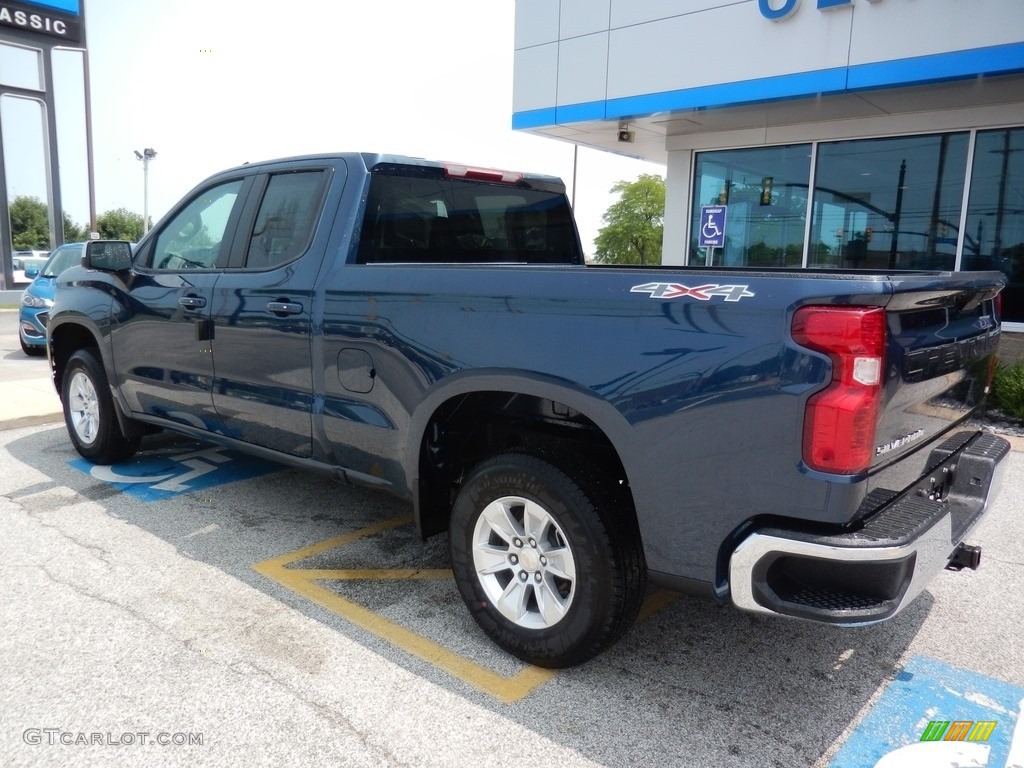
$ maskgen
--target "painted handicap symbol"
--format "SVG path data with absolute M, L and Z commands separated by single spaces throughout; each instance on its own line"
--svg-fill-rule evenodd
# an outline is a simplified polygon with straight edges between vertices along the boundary
M 113 485 L 123 491 L 144 501 L 154 501 L 182 493 L 192 492 L 242 479 L 255 477 L 282 469 L 282 465 L 260 458 L 241 454 L 220 446 L 210 446 L 181 453 L 166 452 L 140 456 L 129 462 L 112 466 L 95 465 L 83 459 L 74 459 L 69 464 L 96 479 Z
M 913 656 L 888 686 L 828 765 L 833 768 L 1024 768 L 1024 688 L 922 656 Z
M 216 469 L 218 464 L 231 461 L 228 456 L 223 455 L 224 448 L 214 447 L 208 449 L 175 456 L 174 460 L 190 470 L 178 476 L 171 473 L 152 476 L 139 476 L 118 473 L 112 466 L 94 465 L 90 471 L 90 475 L 103 481 L 117 483 L 143 483 L 152 485 L 154 489 L 166 491 L 179 492 L 190 489 L 189 482 Z
M 990 749 L 988 745 L 981 744 L 946 742 L 917 742 L 900 748 L 886 755 L 876 764 L 874 768 L 987 768 Z

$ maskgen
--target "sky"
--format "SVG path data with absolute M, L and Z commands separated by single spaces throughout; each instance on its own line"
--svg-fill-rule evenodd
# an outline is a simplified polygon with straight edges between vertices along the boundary
M 119 207 L 143 211 L 143 168 L 133 152 L 153 147 L 158 156 L 149 163 L 149 214 L 155 222 L 207 175 L 245 162 L 310 153 L 338 151 L 384 152 L 561 176 L 572 194 L 573 144 L 511 130 L 515 0 L 375 0 L 371 2 L 337 0 L 84 0 L 91 81 L 97 212 Z M 74 54 L 63 54 L 56 85 L 64 208 L 80 224 L 89 217 L 85 182 L 82 97 L 76 85 L 78 63 Z M 575 211 L 585 251 L 590 254 L 615 182 L 645 173 L 664 173 L 664 167 L 582 147 L 578 154 Z M 39 116 L 9 117 L 6 103 L 3 122 L 10 194 L 46 194 L 23 165 L 41 166 L 35 156 Z M 11 154 L 11 132 L 20 150 Z

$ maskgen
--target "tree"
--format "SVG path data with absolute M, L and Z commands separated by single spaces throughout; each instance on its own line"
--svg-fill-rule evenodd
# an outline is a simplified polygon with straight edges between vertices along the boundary
M 104 212 L 97 218 L 97 230 L 103 239 L 128 240 L 134 242 L 140 240 L 143 234 L 143 216 L 122 207 Z
M 63 234 L 64 242 L 70 243 L 83 241 L 87 239 L 87 232 L 85 228 L 80 226 L 74 222 L 70 215 L 65 211 L 63 214 Z
M 13 250 L 50 250 L 48 206 L 37 198 L 28 196 L 17 196 L 10 207 L 10 215 Z M 63 242 L 81 242 L 87 238 L 87 231 L 73 220 L 66 211 L 62 213 L 63 223 Z
M 46 204 L 35 197 L 23 195 L 18 195 L 10 205 L 9 210 L 13 250 L 50 250 L 49 224 Z
M 602 218 L 606 225 L 600 229 L 595 240 L 597 261 L 606 264 L 629 264 L 652 265 L 661 263 L 665 198 L 665 182 L 659 175 L 642 174 L 634 182 L 618 181 L 610 191 L 619 194 L 619 199 L 610 206 Z

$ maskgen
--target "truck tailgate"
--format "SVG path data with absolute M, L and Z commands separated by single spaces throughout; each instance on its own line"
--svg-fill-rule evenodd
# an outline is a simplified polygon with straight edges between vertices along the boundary
M 891 277 L 894 292 L 886 307 L 888 340 L 886 346 L 883 402 L 875 437 L 872 473 L 896 462 L 904 455 L 932 442 L 964 420 L 975 410 L 988 390 L 995 363 L 995 354 L 1000 332 L 996 297 L 1003 284 L 1000 273 L 961 273 L 940 276 L 912 275 Z

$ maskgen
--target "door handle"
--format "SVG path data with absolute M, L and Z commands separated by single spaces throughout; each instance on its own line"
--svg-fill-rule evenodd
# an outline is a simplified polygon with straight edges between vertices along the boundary
M 301 313 L 303 308 L 301 304 L 284 301 L 274 301 L 267 304 L 267 310 L 272 313 L 279 316 L 293 315 Z
M 193 296 L 184 296 L 178 299 L 179 305 L 187 309 L 198 309 L 203 307 L 207 304 L 205 297 Z

